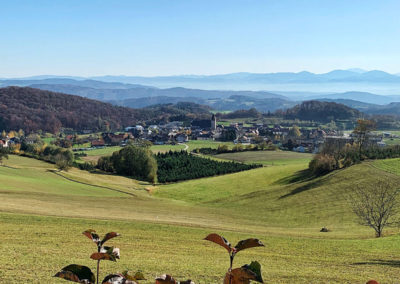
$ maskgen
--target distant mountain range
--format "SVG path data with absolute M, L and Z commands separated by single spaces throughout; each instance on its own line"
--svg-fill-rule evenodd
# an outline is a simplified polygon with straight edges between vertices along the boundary
M 232 80 L 242 82 L 255 82 L 253 81 L 269 83 L 305 83 L 350 82 L 360 82 L 364 81 L 369 82 L 393 82 L 400 83 L 400 76 L 377 70 L 370 71 L 366 71 L 359 69 L 352 69 L 348 70 L 334 70 L 330 72 L 321 74 L 317 74 L 306 71 L 295 73 L 291 72 L 269 73 L 248 73 L 244 72 L 218 75 L 191 75 L 169 76 L 146 77 L 136 76 L 102 76 L 92 77 L 91 79 L 108 82 L 119 82 L 141 84 L 148 84 L 152 85 L 159 82 L 163 83 L 170 82 L 176 83 L 181 82 L 195 82 L 200 81 L 213 83 L 230 81 Z
M 287 72 L 258 74 L 259 73 L 237 73 L 218 75 L 193 75 L 171 76 L 146 77 L 134 76 L 105 76 L 93 77 L 92 79 L 107 82 L 121 82 L 131 84 L 138 84 L 152 86 L 160 88 L 185 87 L 183 88 L 210 90 L 250 90 L 255 91 L 264 90 L 272 93 L 285 92 L 342 93 L 350 91 L 356 91 L 387 95 L 400 95 L 400 76 L 396 74 L 391 74 L 381 71 L 367 71 L 356 69 L 349 70 L 336 70 L 322 74 L 317 74 L 305 71 L 296 73 Z
M 300 84 L 318 86 L 333 84 L 349 84 L 356 87 L 360 83 L 374 84 L 378 86 L 389 86 L 394 90 L 400 90 L 400 76 L 391 74 L 381 71 L 367 71 L 359 69 L 350 69 L 348 70 L 336 70 L 323 74 L 316 74 L 308 72 L 290 73 L 268 73 L 264 74 L 246 73 L 238 73 L 219 75 L 201 76 L 197 75 L 185 76 L 147 77 L 109 76 L 86 78 L 69 76 L 65 77 L 47 75 L 13 79 L 0 79 L 0 87 L 11 86 L 27 86 L 38 89 L 76 95 L 111 103 L 115 105 L 137 108 L 160 104 L 166 104 L 182 102 L 192 102 L 207 105 L 218 111 L 246 109 L 254 108 L 263 112 L 274 111 L 278 109 L 288 109 L 303 101 L 315 100 L 340 103 L 367 113 L 398 114 L 396 107 L 400 107 L 400 95 L 378 95 L 373 93 L 356 91 L 346 92 L 332 92 L 320 91 L 316 92 L 298 91 L 280 91 L 276 92 L 262 91 L 223 90 L 209 90 L 179 87 L 165 88 L 152 87 L 154 85 L 167 83 L 176 85 L 197 82 L 208 86 L 215 84 L 241 84 L 245 85 L 249 82 L 264 83 L 297 87 Z

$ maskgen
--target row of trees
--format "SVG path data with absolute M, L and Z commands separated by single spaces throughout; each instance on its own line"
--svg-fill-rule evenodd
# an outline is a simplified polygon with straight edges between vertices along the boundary
M 55 164 L 59 170 L 67 170 L 73 165 L 74 161 L 74 155 L 71 150 L 66 149 L 53 145 L 47 145 L 42 141 L 40 140 L 36 143 L 28 143 L 23 140 L 21 144 L 17 144 L 13 145 L 8 148 L 1 149 L 0 148 L 1 152 L 20 155 L 41 160 Z M 4 154 L 3 157 L 7 157 Z

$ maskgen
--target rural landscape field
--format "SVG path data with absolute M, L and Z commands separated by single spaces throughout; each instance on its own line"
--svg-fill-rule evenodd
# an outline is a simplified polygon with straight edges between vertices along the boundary
M 128 0 L 0 1 L 0 284 L 40 283 L 121 284 L 254 284 L 258 283 L 323 284 L 400 284 L 400 28 L 398 0 L 253 1 L 233 0 Z
M 92 174 L 75 169 L 65 173 L 57 173 L 52 165 L 24 157 L 11 156 L 0 169 L 1 189 L 1 202 L 0 207 L 3 232 L 0 243 L 3 252 L 0 263 L 1 279 L 6 283 L 29 282 L 32 278 L 31 267 L 35 269 L 33 283 L 64 283 L 51 277 L 60 268 L 71 262 L 92 266 L 94 261 L 87 258 L 93 248 L 81 233 L 90 227 L 102 233 L 113 231 L 121 233 L 121 237 L 113 241 L 122 251 L 121 260 L 116 263 L 104 263 L 104 270 L 112 271 L 120 269 L 142 270 L 151 284 L 155 276 L 167 272 L 181 279 L 195 279 L 197 283 L 219 283 L 228 265 L 225 251 L 203 240 L 210 232 L 219 233 L 233 242 L 249 237 L 258 237 L 266 246 L 239 255 L 236 260 L 240 265 L 256 259 L 262 264 L 263 278 L 270 283 L 360 283 L 372 277 L 381 279 L 382 283 L 388 283 L 397 277 L 400 248 L 398 230 L 389 230 L 385 238 L 376 239 L 371 231 L 358 225 L 346 201 L 345 194 L 359 181 L 354 177 L 363 175 L 365 184 L 375 183 L 377 178 L 389 179 L 396 183 L 400 182 L 400 166 L 394 167 L 392 159 L 381 162 L 368 162 L 311 181 L 297 179 L 297 175 L 308 166 L 302 157 L 297 158 L 304 162 L 263 167 L 252 171 L 167 185 L 155 186 L 116 176 Z M 318 232 L 323 225 L 333 230 L 328 233 Z

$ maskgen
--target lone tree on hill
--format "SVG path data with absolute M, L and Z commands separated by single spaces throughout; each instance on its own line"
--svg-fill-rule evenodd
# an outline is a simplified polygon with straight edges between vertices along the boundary
M 398 199 L 399 189 L 395 188 L 386 181 L 380 180 L 375 184 L 368 186 L 357 186 L 349 196 L 350 204 L 354 213 L 359 217 L 360 223 L 362 225 L 368 226 L 374 229 L 377 237 L 381 237 L 385 227 L 399 224 L 397 217 L 398 209 Z

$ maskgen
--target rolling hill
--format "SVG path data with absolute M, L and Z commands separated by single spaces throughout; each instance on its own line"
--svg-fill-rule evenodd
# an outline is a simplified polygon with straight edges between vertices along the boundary
M 180 120 L 191 119 L 198 117 L 209 116 L 209 108 L 191 103 L 191 104 L 180 103 L 174 106 L 162 106 L 143 109 L 136 109 L 111 105 L 111 104 L 85 98 L 78 96 L 52 92 L 26 87 L 9 87 L 7 88 L 0 88 L 0 129 L 11 130 L 23 129 L 27 132 L 41 130 L 53 133 L 57 132 L 62 128 L 70 128 L 76 130 L 85 130 L 85 129 L 106 131 L 111 130 L 118 130 L 124 127 L 133 125 L 139 122 L 151 122 L 175 120 L 178 116 Z
M 95 229 L 102 234 L 109 231 L 120 232 L 122 236 L 113 240 L 112 244 L 121 248 L 121 259 L 116 263 L 104 263 L 101 275 L 120 268 L 141 269 L 149 279 L 146 283 L 152 283 L 153 275 L 169 273 L 180 278 L 190 278 L 199 283 L 219 283 L 229 263 L 225 251 L 202 239 L 208 234 L 215 231 L 233 242 L 250 237 L 260 238 L 267 247 L 247 251 L 238 255 L 235 263 L 239 266 L 252 260 L 258 260 L 262 265 L 263 277 L 273 283 L 285 282 L 294 283 L 361 283 L 373 277 L 387 284 L 398 277 L 397 256 L 400 252 L 399 237 L 391 234 L 398 231 L 388 231 L 389 236 L 381 239 L 374 239 L 372 231 L 357 224 L 346 200 L 346 193 L 356 184 L 372 185 L 381 178 L 390 181 L 395 185 L 400 181 L 400 176 L 385 170 L 385 164 L 365 163 L 315 179 L 304 178 L 301 171 L 307 167 L 307 162 L 265 167 L 247 172 L 208 178 L 154 187 L 148 184 L 116 176 L 93 174 L 75 169 L 68 172 L 56 173 L 52 165 L 27 158 L 12 156 L 6 163 L 7 167 L 0 167 L 1 196 L 0 213 L 2 229 L 9 233 L 0 235 L 0 247 L 6 257 L 0 258 L 0 267 L 2 280 L 12 283 L 16 281 L 21 283 L 31 281 L 32 273 L 14 273 L 22 267 L 36 267 L 35 279 L 44 283 L 65 283 L 50 276 L 71 261 L 92 267 L 95 263 L 88 257 L 94 248 L 80 233 L 89 228 Z M 326 226 L 331 229 L 331 233 L 319 233 L 321 226 Z M 26 238 L 36 245 L 26 247 Z M 390 169 L 397 166 L 388 160 Z
M 305 101 L 300 104 L 293 107 L 285 111 L 285 117 L 289 119 L 297 119 L 311 121 L 330 122 L 332 119 L 333 121 L 340 120 L 354 120 L 362 117 L 362 113 L 357 110 L 344 105 L 332 102 L 310 101 Z

